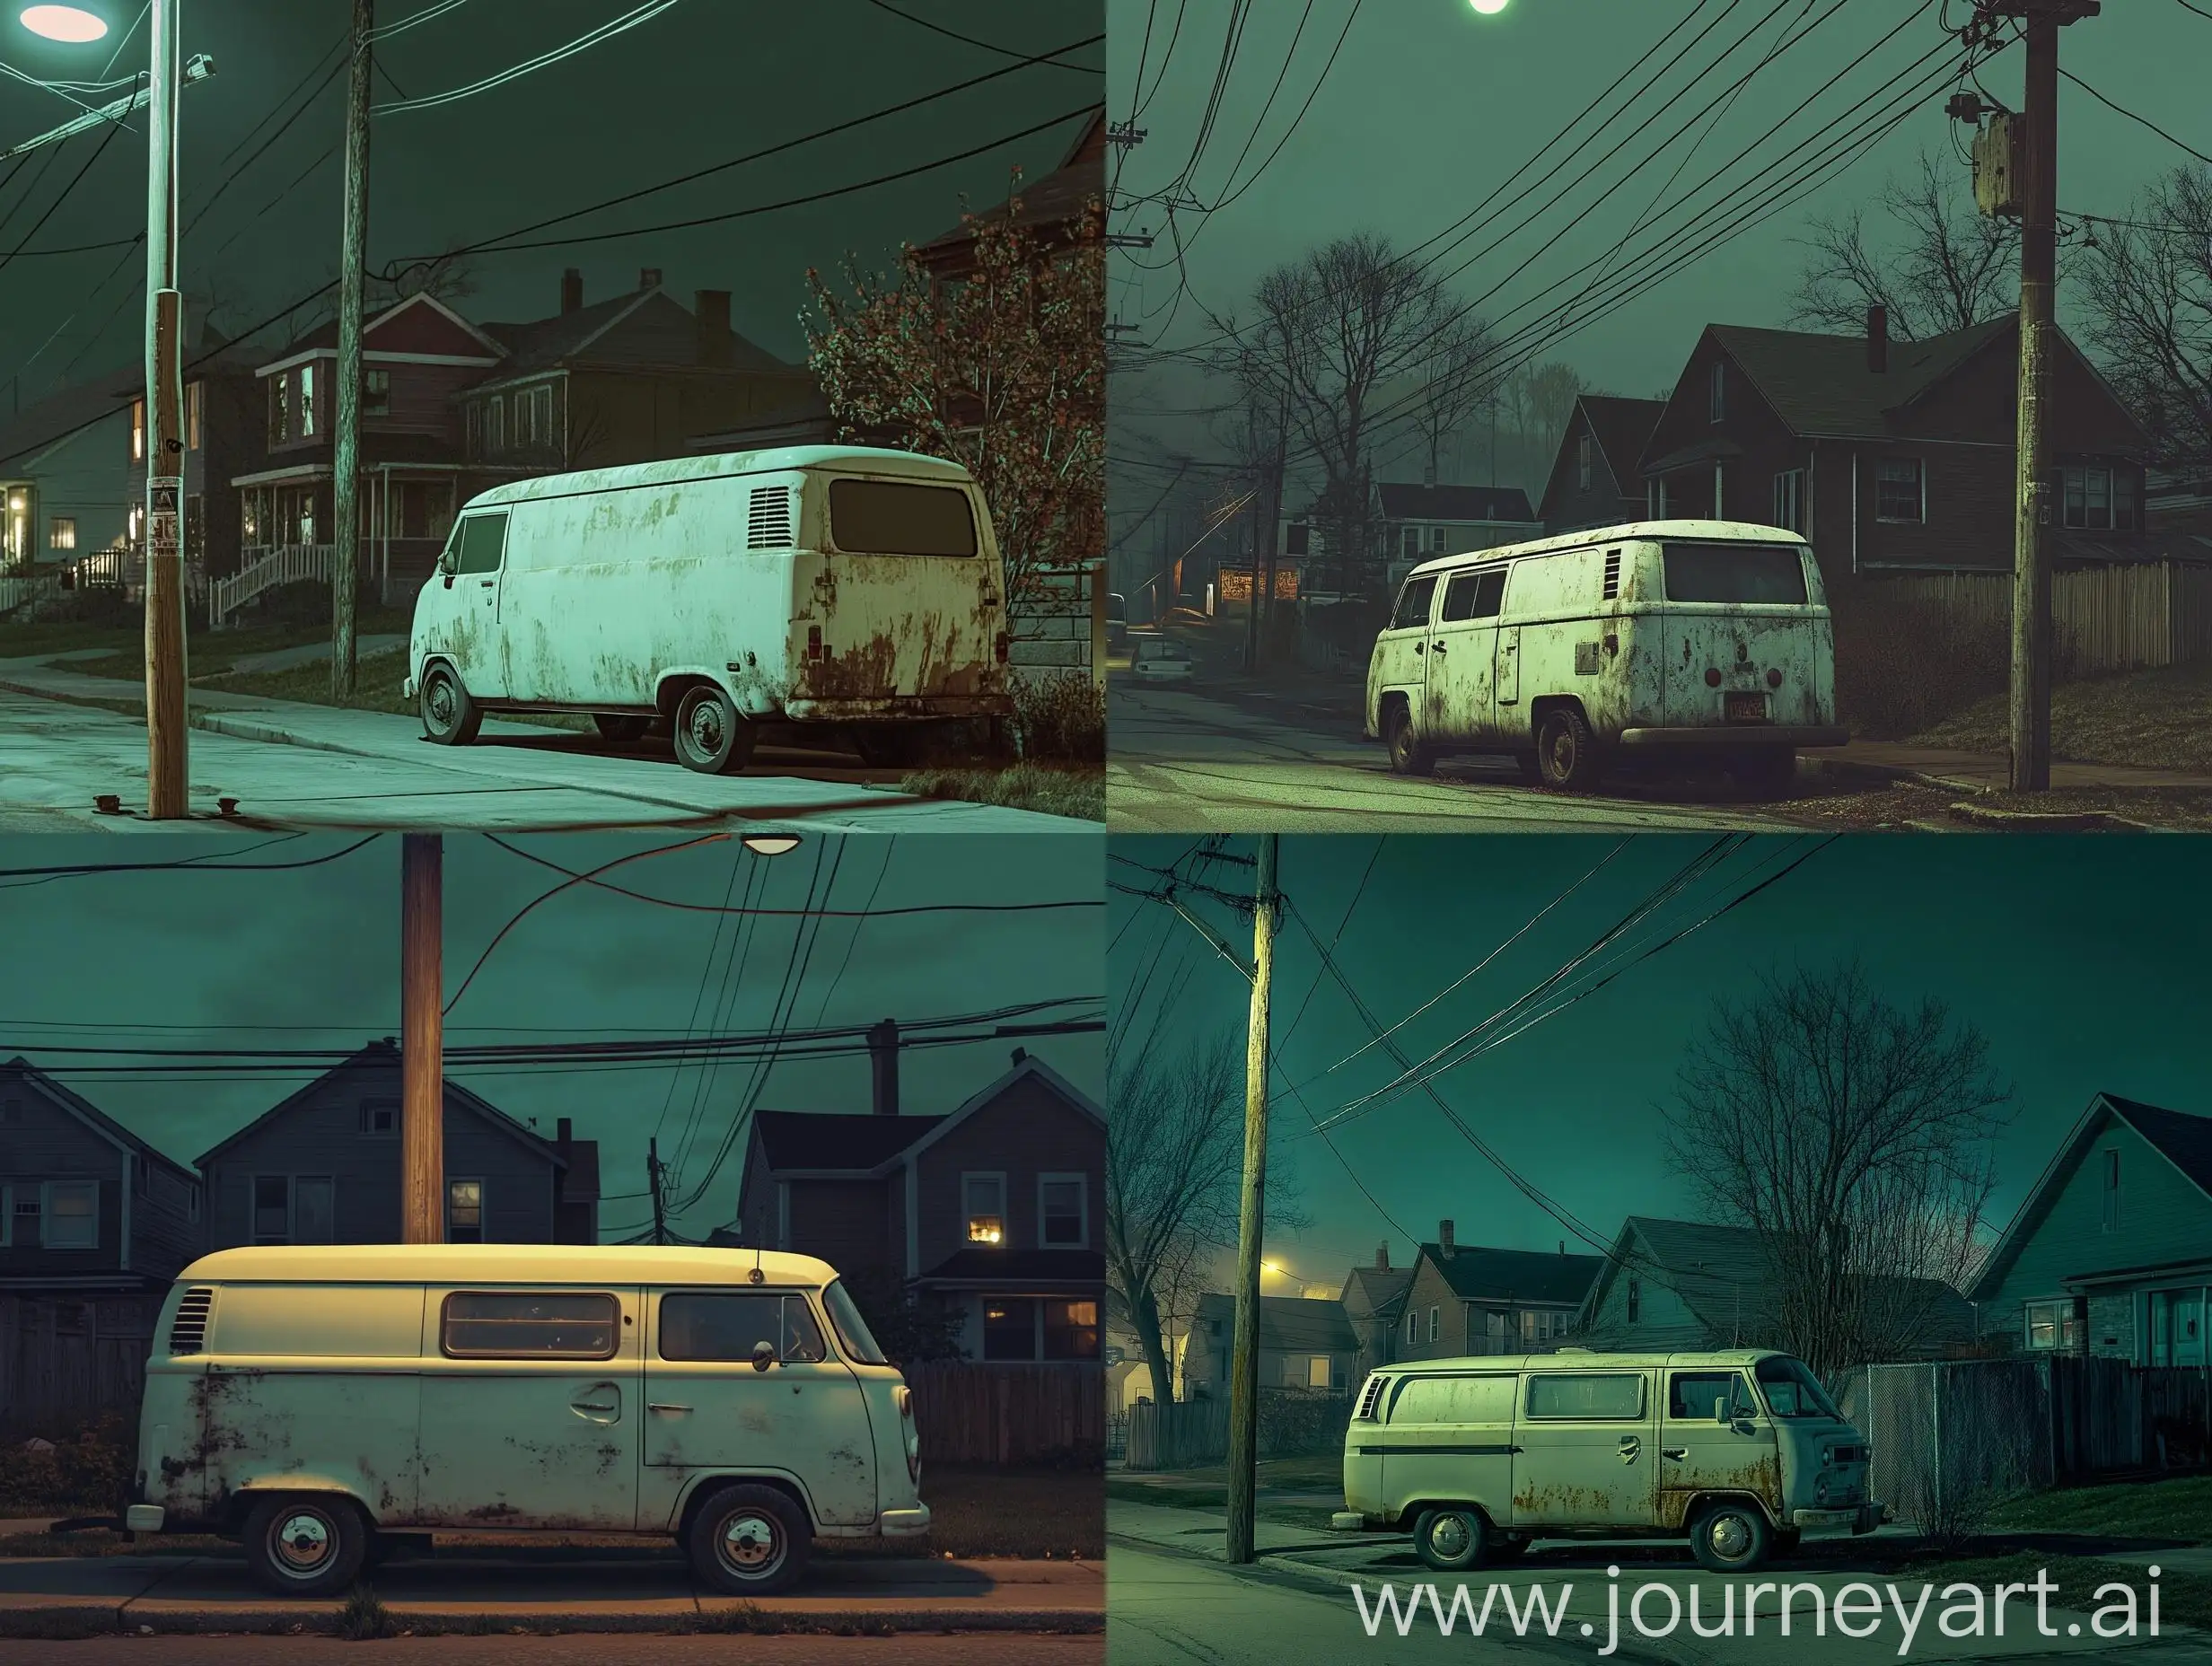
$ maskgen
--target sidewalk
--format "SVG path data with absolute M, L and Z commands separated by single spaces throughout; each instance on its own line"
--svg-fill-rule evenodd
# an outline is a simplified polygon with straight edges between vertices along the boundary
M 702 1592 L 679 1556 L 533 1561 L 520 1551 L 511 1557 L 406 1560 L 388 1564 L 365 1577 L 398 1627 L 484 1629 L 519 1627 L 580 1631 L 693 1630 L 756 1614 L 794 1629 L 1094 1631 L 1104 1624 L 1105 1584 L 1103 1564 L 1058 1561 L 987 1561 L 818 1556 L 795 1593 L 757 1600 Z M 122 1556 L 0 1561 L 0 1635 L 66 1622 L 118 1629 L 259 1631 L 292 1625 L 326 1629 L 343 1606 L 338 1600 L 298 1600 L 268 1595 L 250 1583 L 241 1561 L 198 1556 Z
M 1937 786 L 1979 792 L 2004 791 L 2009 784 L 2009 758 L 2004 753 L 1983 753 L 1855 739 L 1848 746 L 1802 754 L 1815 763 L 1862 768 Z M 2052 760 L 2050 783 L 2054 789 L 2212 789 L 2212 774 L 2199 771 L 2147 768 L 2130 766 Z

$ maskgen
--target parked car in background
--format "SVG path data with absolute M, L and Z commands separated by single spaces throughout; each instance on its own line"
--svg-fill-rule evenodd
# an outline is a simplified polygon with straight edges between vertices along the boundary
M 1108 648 L 1110 653 L 1119 653 L 1127 648 L 1128 633 L 1125 596 L 1119 593 L 1109 593 L 1106 599 L 1107 613 Z
M 1134 677 L 1145 682 L 1174 682 L 1189 680 L 1192 674 L 1192 659 L 1188 647 L 1172 637 L 1152 634 L 1134 636 L 1131 653 L 1131 671 Z

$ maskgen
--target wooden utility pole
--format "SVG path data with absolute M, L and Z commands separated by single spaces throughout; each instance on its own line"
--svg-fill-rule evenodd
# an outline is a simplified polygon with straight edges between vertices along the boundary
M 146 386 L 142 432 L 147 484 L 143 531 L 146 718 L 148 730 L 148 817 L 156 820 L 181 819 L 189 813 L 188 671 L 181 519 L 184 499 L 185 448 L 181 364 L 182 304 L 177 286 L 177 104 L 180 83 L 180 0 L 152 0 L 150 10 L 149 149 L 145 363 Z
M 664 1205 L 661 1166 L 657 1157 L 657 1137 L 648 1137 L 648 1172 L 653 1219 L 653 1242 L 657 1245 L 666 1243 Z
M 402 1236 L 407 1243 L 445 1241 L 443 1125 L 442 836 L 410 833 L 403 836 L 401 950 L 402 1052 Z
M 349 703 L 356 687 L 357 654 L 356 633 L 360 518 L 359 423 L 362 384 L 362 342 L 373 0 L 353 0 L 350 71 L 346 137 L 343 220 L 336 370 L 337 397 L 333 470 L 333 536 L 331 692 L 335 702 Z
M 1268 1115 L 1269 1014 L 1273 938 L 1278 908 L 1277 876 L 1278 835 L 1268 834 L 1260 837 L 1254 911 L 1254 943 L 1247 1057 L 1247 1083 L 1232 1367 L 1227 1489 L 1226 1558 L 1232 1564 L 1249 1564 L 1254 1559 L 1259 1325 Z
M 2014 792 L 2041 792 L 2050 785 L 2050 590 L 2048 539 L 2051 513 L 2047 417 L 2055 295 L 2058 56 L 2059 28 L 2101 11 L 2100 0 L 1985 0 L 1988 13 L 2023 19 L 2027 44 L 2019 190 L 2022 219 L 2014 589 L 2011 612 L 2010 785 Z

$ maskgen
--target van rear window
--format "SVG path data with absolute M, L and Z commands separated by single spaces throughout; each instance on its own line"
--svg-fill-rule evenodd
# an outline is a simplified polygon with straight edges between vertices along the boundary
M 1645 1380 L 1641 1372 L 1610 1374 L 1548 1374 L 1530 1376 L 1526 1415 L 1532 1419 L 1619 1420 L 1642 1418 L 1644 1408 Z
M 474 1358 L 611 1358 L 616 1352 L 619 1320 L 619 1304 L 613 1294 L 598 1293 L 454 1292 L 444 1299 L 442 1312 L 442 1345 L 447 1356 Z
M 821 1363 L 827 1355 L 821 1331 L 803 1297 L 792 1294 L 687 1293 L 664 1295 L 660 1305 L 658 1350 L 661 1358 L 674 1361 L 749 1361 L 764 1340 L 775 1350 L 775 1358 L 785 1363 Z
M 832 481 L 830 487 L 830 543 L 844 552 L 930 557 L 970 557 L 978 553 L 977 533 L 970 495 L 959 487 L 847 478 Z
M 1676 601 L 1755 604 L 1806 605 L 1809 600 L 1802 545 L 1751 542 L 1666 543 L 1662 548 L 1666 599 Z

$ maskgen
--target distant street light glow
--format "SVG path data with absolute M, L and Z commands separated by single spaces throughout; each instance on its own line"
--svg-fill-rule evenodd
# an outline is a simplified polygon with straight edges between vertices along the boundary
M 741 841 L 746 849 L 758 855 L 771 856 L 786 854 L 797 847 L 801 841 L 796 836 L 764 834 L 744 835 Z
M 1469 0 L 1472 9 L 1480 15 L 1497 15 L 1505 9 L 1508 0 Z
M 43 4 L 29 6 L 19 16 L 23 27 L 41 37 L 66 43 L 83 43 L 97 40 L 109 32 L 105 20 L 79 7 L 63 4 Z

